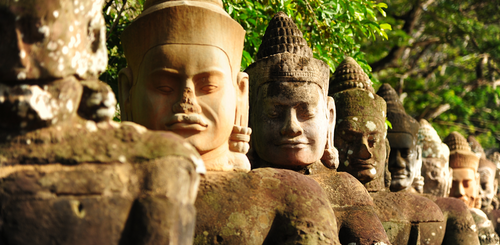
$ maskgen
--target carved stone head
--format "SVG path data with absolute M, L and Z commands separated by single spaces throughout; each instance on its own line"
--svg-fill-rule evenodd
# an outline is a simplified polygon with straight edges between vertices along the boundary
M 250 76 L 250 123 L 253 129 L 252 144 L 259 159 L 273 165 L 277 165 L 285 168 L 306 166 L 320 160 L 324 155 L 329 155 L 326 165 L 330 167 L 336 167 L 336 162 L 332 156 L 333 142 L 333 132 L 335 116 L 335 106 L 332 98 L 327 96 L 329 69 L 325 63 L 312 57 L 312 52 L 302 35 L 302 33 L 288 16 L 281 11 L 273 17 L 268 26 L 257 56 L 257 61 L 248 67 L 246 71 Z
M 478 196 L 477 184 L 479 180 L 477 170 L 479 162 L 479 158 L 472 152 L 468 143 L 464 136 L 457 132 L 452 132 L 442 141 L 447 144 L 450 150 L 450 155 L 449 162 L 450 166 L 453 170 L 453 180 L 450 192 L 450 197 L 455 197 L 461 200 L 471 208 L 475 207 Z
M 497 170 L 496 165 L 490 160 L 486 159 L 486 155 L 483 148 L 480 143 L 476 140 L 474 136 L 470 135 L 467 139 L 472 151 L 479 159 L 479 165 L 477 171 L 479 175 L 478 192 L 479 196 L 481 199 L 481 209 L 487 208 L 490 206 L 494 196 L 496 194 L 498 182 L 495 179 Z
M 468 142 L 471 148 L 471 151 L 479 158 L 486 158 L 486 155 L 484 149 L 474 136 L 470 135 L 469 135 L 467 139 Z
M 419 140 L 418 144 L 422 146 L 422 166 L 421 173 L 424 178 L 424 183 L 423 192 L 431 194 L 440 197 L 448 197 L 452 181 L 452 171 L 449 166 L 449 156 L 450 152 L 448 146 L 442 142 L 436 131 L 429 122 L 424 119 L 420 119 L 420 129 L 418 135 Z
M 386 114 L 386 101 L 375 93 L 371 85 L 371 81 L 354 59 L 346 57 L 337 68 L 330 82 L 330 90 L 329 94 L 333 97 L 337 106 L 337 122 L 335 132 L 335 146 L 339 151 L 339 159 L 340 163 L 338 169 L 349 173 L 355 177 L 365 185 L 369 190 L 372 188 L 379 190 L 384 187 L 384 175 L 385 164 L 387 153 L 386 139 L 387 129 L 385 122 Z M 368 186 L 366 185 L 376 179 L 380 179 L 378 186 Z
M 498 184 L 496 180 L 496 173 L 497 169 L 494 163 L 485 158 L 481 158 L 479 162 L 478 173 L 480 178 L 479 191 L 479 195 L 481 199 L 481 209 L 487 208 L 491 205 L 493 198 L 495 195 L 497 190 Z
M 387 102 L 387 116 L 389 121 L 392 125 L 392 128 L 388 129 L 388 133 L 387 137 L 390 144 L 389 169 L 392 178 L 391 185 L 391 191 L 400 191 L 409 190 L 415 177 L 420 172 L 421 150 L 417 143 L 417 136 L 419 128 L 419 123 L 413 118 L 406 113 L 402 103 L 399 98 L 395 90 L 388 84 L 383 84 L 377 93 Z
M 122 41 L 128 65 L 119 75 L 120 102 L 122 110 L 122 120 L 133 121 L 154 130 L 163 130 L 172 131 L 187 139 L 201 154 L 208 170 L 249 170 L 250 166 L 248 160 L 244 154 L 236 156 L 230 152 L 230 136 L 236 140 L 249 140 L 250 129 L 246 129 L 248 109 L 248 76 L 244 72 L 239 72 L 245 32 L 242 27 L 225 12 L 220 1 L 170 1 L 152 0 L 146 2 L 144 12 L 123 32 Z
M 96 79 L 98 74 L 104 70 L 107 64 L 107 53 L 105 45 L 105 28 L 101 10 L 103 1 L 71 1 L 59 0 L 49 1 L 34 0 L 30 1 L 0 1 L 0 82 L 0 113 L 3 118 L 0 123 L 0 129 L 7 130 L 13 132 L 30 130 L 53 125 L 75 115 L 81 95 L 82 89 L 78 81 L 84 79 Z

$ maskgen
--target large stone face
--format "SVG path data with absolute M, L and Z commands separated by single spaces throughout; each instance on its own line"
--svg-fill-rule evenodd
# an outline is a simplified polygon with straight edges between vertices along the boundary
M 24 80 L 29 80 L 31 84 L 45 84 L 47 79 L 60 78 L 74 75 L 85 79 L 96 78 L 98 74 L 104 71 L 107 64 L 107 53 L 105 43 L 106 38 L 104 20 L 101 13 L 103 1 L 81 1 L 53 0 L 47 1 L 30 0 L 26 1 L 0 1 L 0 24 L 3 35 L 0 39 L 0 76 L 2 80 L 11 83 L 18 83 Z
M 335 106 L 331 97 L 327 96 L 328 88 L 328 68 L 324 62 L 312 58 L 312 53 L 300 30 L 287 15 L 281 12 L 276 14 L 270 22 L 257 56 L 258 60 L 246 69 L 250 76 L 251 106 L 251 124 L 254 130 L 252 138 L 255 156 L 252 164 L 259 167 L 268 166 L 295 170 L 317 181 L 326 192 L 329 201 L 337 219 L 339 240 L 343 244 L 355 243 L 360 244 L 389 243 L 382 226 L 375 213 L 372 200 L 364 187 L 354 178 L 348 174 L 334 171 L 338 164 L 337 153 L 333 145 L 333 135 L 335 123 Z
M 201 155 L 209 171 L 250 171 L 250 163 L 244 154 L 248 151 L 248 142 L 251 131 L 248 127 L 248 76 L 240 71 L 240 66 L 245 30 L 225 12 L 220 1 L 158 1 L 150 0 L 145 3 L 145 11 L 123 32 L 122 41 L 128 67 L 121 70 L 119 76 L 120 102 L 123 121 L 132 121 L 154 130 L 165 130 L 174 132 L 180 135 L 193 145 Z

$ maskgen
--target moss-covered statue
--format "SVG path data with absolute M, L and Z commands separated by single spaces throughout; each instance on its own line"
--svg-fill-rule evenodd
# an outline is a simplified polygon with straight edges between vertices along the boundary
M 325 193 L 315 181 L 292 171 L 273 169 L 262 169 L 250 171 L 249 161 L 245 154 L 248 149 L 250 130 L 247 126 L 248 102 L 248 75 L 240 71 L 245 30 L 225 12 L 220 1 L 146 1 L 144 11 L 124 32 L 122 41 L 128 65 L 120 74 L 120 96 L 123 119 L 137 122 L 151 129 L 173 131 L 188 140 L 199 152 L 207 167 L 207 174 L 201 179 L 200 188 L 196 202 L 197 216 L 194 244 L 339 244 L 335 217 L 330 207 Z
M 375 202 L 377 214 L 382 222 L 392 244 L 408 244 L 428 241 L 432 244 L 440 244 L 443 238 L 444 232 L 440 232 L 439 226 L 443 224 L 443 215 L 437 206 L 431 201 L 425 198 L 408 193 L 391 193 L 386 190 L 390 182 L 389 173 L 385 166 L 386 157 L 389 149 L 386 139 L 387 130 L 385 125 L 386 109 L 386 104 L 383 98 L 375 94 L 370 81 L 368 77 L 354 59 L 347 57 L 337 68 L 330 82 L 330 89 L 329 94 L 333 96 L 338 109 L 337 114 L 337 125 L 335 131 L 335 146 L 339 151 L 340 164 L 338 170 L 349 173 L 358 179 L 367 189 Z M 434 236 L 425 232 L 428 230 L 435 230 Z
M 389 242 L 382 226 L 374 211 L 373 201 L 360 183 L 347 173 L 338 173 L 334 170 L 338 164 L 337 153 L 332 143 L 335 118 L 335 106 L 332 98 L 327 96 L 329 69 L 325 63 L 313 58 L 311 49 L 293 21 L 284 12 L 279 12 L 270 21 L 257 55 L 257 61 L 248 67 L 246 71 L 250 76 L 250 123 L 254 131 L 252 137 L 253 166 L 261 168 L 269 167 L 294 170 L 315 179 L 326 191 L 337 219 L 340 242 L 344 244 L 388 244 Z
M 133 123 L 118 124 L 112 121 L 116 102 L 110 88 L 97 80 L 98 74 L 104 70 L 107 62 L 104 21 L 101 13 L 103 1 L 34 0 L 30 1 L 0 1 L 0 21 L 2 28 L 0 43 L 0 167 L 0 244 L 192 244 L 193 239 L 195 215 L 194 203 L 199 181 L 198 171 L 203 172 L 203 163 L 197 151 L 181 138 L 171 133 L 153 132 Z

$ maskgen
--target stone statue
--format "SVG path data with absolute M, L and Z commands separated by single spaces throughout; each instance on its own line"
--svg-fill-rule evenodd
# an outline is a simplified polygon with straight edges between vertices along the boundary
M 479 142 L 474 138 L 476 137 L 470 135 L 467 139 L 472 151 L 479 157 L 479 163 L 477 171 L 479 175 L 479 182 L 477 183 L 478 193 L 478 197 L 481 199 L 480 204 L 481 202 L 480 208 L 484 213 L 487 217 L 487 218 L 491 223 L 497 234 L 499 233 L 500 229 L 499 221 L 500 215 L 500 211 L 495 208 L 493 204 L 493 200 L 497 198 L 496 193 L 498 187 L 498 183 L 496 179 L 497 168 L 495 163 L 487 159 L 483 148 Z M 478 214 L 478 217 L 484 218 L 484 214 Z M 486 222 L 489 226 L 490 222 Z
M 418 135 L 419 139 L 418 145 L 422 145 L 422 157 L 423 161 L 421 173 L 424 178 L 424 185 L 423 192 L 439 197 L 448 197 L 452 182 L 452 171 L 449 165 L 449 158 L 450 152 L 448 146 L 442 142 L 436 131 L 429 122 L 421 118 L 419 131 Z
M 387 136 L 391 149 L 389 157 L 389 169 L 392 179 L 390 189 L 392 191 L 401 191 L 416 192 L 412 187 L 413 180 L 417 175 L 419 171 L 419 163 L 421 160 L 421 149 L 417 142 L 417 134 L 420 126 L 418 122 L 406 113 L 402 104 L 393 88 L 388 84 L 383 84 L 377 93 L 387 102 L 387 117 L 392 126 L 388 131 Z
M 32 1 L 0 1 L 0 22 L 3 26 L 0 41 L 0 157 L 0 244 L 193 244 L 195 213 L 194 204 L 200 177 L 198 172 L 203 172 L 203 163 L 197 151 L 181 138 L 171 133 L 147 131 L 144 127 L 131 123 L 119 124 L 112 121 L 116 102 L 109 86 L 97 80 L 97 76 L 106 68 L 107 58 L 103 17 L 101 13 L 103 1 L 36 0 Z
M 252 165 L 260 168 L 269 167 L 294 170 L 315 179 L 326 191 L 337 219 L 340 243 L 345 244 L 389 244 L 383 228 L 373 208 L 373 201 L 360 183 L 348 174 L 333 171 L 338 164 L 337 153 L 333 145 L 333 134 L 335 119 L 335 106 L 332 98 L 327 96 L 328 86 L 329 68 L 324 62 L 313 58 L 312 52 L 302 34 L 293 21 L 284 12 L 279 12 L 270 21 L 258 52 L 256 62 L 250 65 L 246 71 L 250 76 L 250 124 L 254 131 L 252 138 L 253 158 Z
M 129 67 L 120 70 L 119 79 L 120 101 L 122 112 L 122 120 L 136 122 L 150 129 L 172 131 L 187 139 L 200 153 L 208 170 L 224 171 L 229 170 L 250 171 L 249 162 L 245 155 L 248 148 L 248 142 L 251 131 L 247 126 L 248 120 L 248 74 L 239 71 L 245 32 L 242 27 L 228 16 L 221 7 L 222 3 L 217 1 L 194 1 L 187 3 L 180 1 L 150 0 L 145 3 L 143 12 L 123 33 L 122 42 Z M 192 57 L 197 57 L 196 63 Z
M 385 124 L 386 112 L 386 103 L 383 98 L 374 93 L 369 79 L 362 69 L 352 58 L 348 57 L 340 64 L 330 82 L 330 92 L 333 96 L 338 107 L 337 118 L 337 125 L 335 135 L 335 145 L 339 150 L 339 171 L 346 171 L 350 173 L 363 183 L 372 196 L 376 206 L 377 213 L 383 223 L 389 238 L 393 244 L 408 244 L 421 242 L 425 244 L 441 244 L 445 235 L 444 244 L 452 244 L 456 241 L 460 244 L 474 244 L 474 238 L 477 242 L 477 234 L 473 234 L 471 240 L 468 235 L 454 236 L 455 233 L 463 233 L 464 229 L 456 230 L 454 225 L 446 226 L 446 237 L 443 229 L 445 225 L 444 221 L 452 218 L 447 212 L 445 218 L 437 205 L 428 199 L 408 192 L 400 192 L 394 193 L 387 190 L 391 183 L 390 174 L 385 164 L 387 159 L 389 148 L 386 138 L 387 129 Z M 462 238 L 466 243 L 460 243 Z
M 194 244 L 339 244 L 336 220 L 325 193 L 317 183 L 307 177 L 288 170 L 268 169 L 250 170 L 249 160 L 244 154 L 248 149 L 250 130 L 247 126 L 248 104 L 248 75 L 240 71 L 240 66 L 245 30 L 225 12 L 220 1 L 189 1 L 146 1 L 144 11 L 124 32 L 122 40 L 128 65 L 120 74 L 120 97 L 123 119 L 134 121 L 151 129 L 172 131 L 187 139 L 199 152 L 206 165 L 208 172 L 201 180 L 196 205 L 198 211 L 195 232 Z
M 450 165 L 453 170 L 453 183 L 450 192 L 450 197 L 455 197 L 463 201 L 469 208 L 474 218 L 478 231 L 479 239 L 482 245 L 485 244 L 499 244 L 499 236 L 495 233 L 493 225 L 484 212 L 479 209 L 477 209 L 480 198 L 478 195 L 479 181 L 479 175 L 477 172 L 479 161 L 479 157 L 471 151 L 471 148 L 464 136 L 457 132 L 452 132 L 443 140 L 448 146 L 450 150 Z

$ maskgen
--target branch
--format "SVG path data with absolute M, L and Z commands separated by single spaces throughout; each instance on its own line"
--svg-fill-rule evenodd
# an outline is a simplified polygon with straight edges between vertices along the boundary
M 123 0 L 123 4 L 120 10 L 117 14 L 117 16 L 114 22 L 113 23 L 113 24 L 108 33 L 108 36 L 106 41 L 108 40 L 116 27 L 120 19 L 122 13 L 125 8 L 126 4 L 127 4 L 127 0 Z
M 438 107 L 431 110 L 429 110 L 431 111 L 425 114 L 428 114 L 423 117 L 424 118 L 427 120 L 433 119 L 437 117 L 451 108 L 450 104 L 442 104 L 438 106 Z

